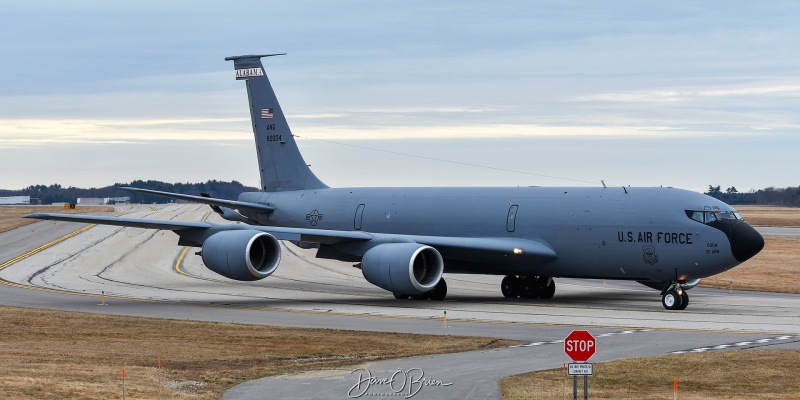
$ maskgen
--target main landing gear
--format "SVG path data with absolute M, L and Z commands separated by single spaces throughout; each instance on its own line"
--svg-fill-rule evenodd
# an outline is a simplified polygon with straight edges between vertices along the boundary
M 504 296 L 508 298 L 514 298 L 518 297 L 530 299 L 540 298 L 541 299 L 551 299 L 555 292 L 555 283 L 552 278 L 544 276 L 521 276 L 507 275 L 503 280 L 501 284 L 501 290 Z
M 662 292 L 662 305 L 669 310 L 682 310 L 686 309 L 689 303 L 689 297 L 685 289 L 678 283 L 673 283 Z
M 409 298 L 417 300 L 432 300 L 441 301 L 445 299 L 447 292 L 447 285 L 445 280 L 441 278 L 435 287 L 431 290 L 427 292 L 417 295 L 408 295 L 395 292 L 393 294 L 396 299 L 404 300 Z

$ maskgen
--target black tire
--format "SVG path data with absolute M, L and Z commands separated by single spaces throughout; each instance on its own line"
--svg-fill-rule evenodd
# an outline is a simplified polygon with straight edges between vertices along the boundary
M 447 285 L 445 279 L 441 278 L 435 287 L 429 292 L 431 300 L 442 301 L 445 299 L 447 292 Z
M 426 300 L 430 299 L 431 293 L 431 291 L 429 291 L 421 294 L 415 295 L 410 295 L 410 298 L 416 300 Z
M 680 310 L 684 310 L 688 307 L 689 303 L 689 298 L 688 294 L 684 289 L 681 296 L 682 301 L 679 308 L 676 309 Z
M 537 277 L 533 276 L 523 277 L 520 287 L 520 297 L 528 299 L 535 299 L 539 297 L 540 293 L 540 286 Z
M 551 299 L 554 295 L 556 287 L 554 280 L 545 277 L 545 279 L 542 283 L 542 289 L 539 298 L 544 299 Z M 549 285 L 547 282 L 549 279 Z
M 409 295 L 395 292 L 393 292 L 395 299 L 401 300 L 405 300 L 409 298 Z
M 662 304 L 666 309 L 671 310 L 676 310 L 680 309 L 682 302 L 682 297 L 673 289 L 669 289 L 662 297 Z
M 520 293 L 521 280 L 516 276 L 512 275 L 508 275 L 501 281 L 501 290 L 505 298 L 515 298 L 519 297 Z

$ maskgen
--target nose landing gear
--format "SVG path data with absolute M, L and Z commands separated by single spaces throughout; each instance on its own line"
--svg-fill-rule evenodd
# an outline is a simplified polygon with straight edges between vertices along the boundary
M 689 297 L 685 289 L 681 285 L 680 283 L 675 282 L 667 287 L 662 293 L 662 305 L 669 310 L 682 310 L 686 309 L 689 303 Z

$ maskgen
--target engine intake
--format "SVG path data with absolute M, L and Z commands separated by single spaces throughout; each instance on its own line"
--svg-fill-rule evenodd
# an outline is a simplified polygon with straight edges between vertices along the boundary
M 276 238 L 267 233 L 253 230 L 233 230 L 219 232 L 206 239 L 202 248 L 202 258 L 206 267 L 218 274 L 234 280 L 245 281 L 253 281 L 265 278 L 273 273 L 277 268 L 281 258 L 280 246 Z
M 379 245 L 367 251 L 362 258 L 362 273 L 367 281 L 386 290 L 409 295 L 422 294 L 434 288 L 441 278 L 443 271 L 443 260 L 439 252 L 432 247 L 416 243 L 389 243 Z

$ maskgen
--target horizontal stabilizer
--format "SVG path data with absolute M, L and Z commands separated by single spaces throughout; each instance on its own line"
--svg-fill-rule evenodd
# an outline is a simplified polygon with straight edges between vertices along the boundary
M 235 56 L 225 57 L 226 62 L 227 61 L 234 61 L 242 59 L 257 59 L 266 57 L 279 56 L 285 55 L 288 53 L 274 53 L 274 54 L 252 55 L 247 55 Z
M 240 211 L 245 211 L 253 213 L 265 214 L 273 212 L 275 208 L 273 207 L 261 204 L 205 197 L 181 194 L 129 187 L 122 187 L 121 189 L 133 192 L 161 197 L 169 198 L 214 206 L 231 208 Z

